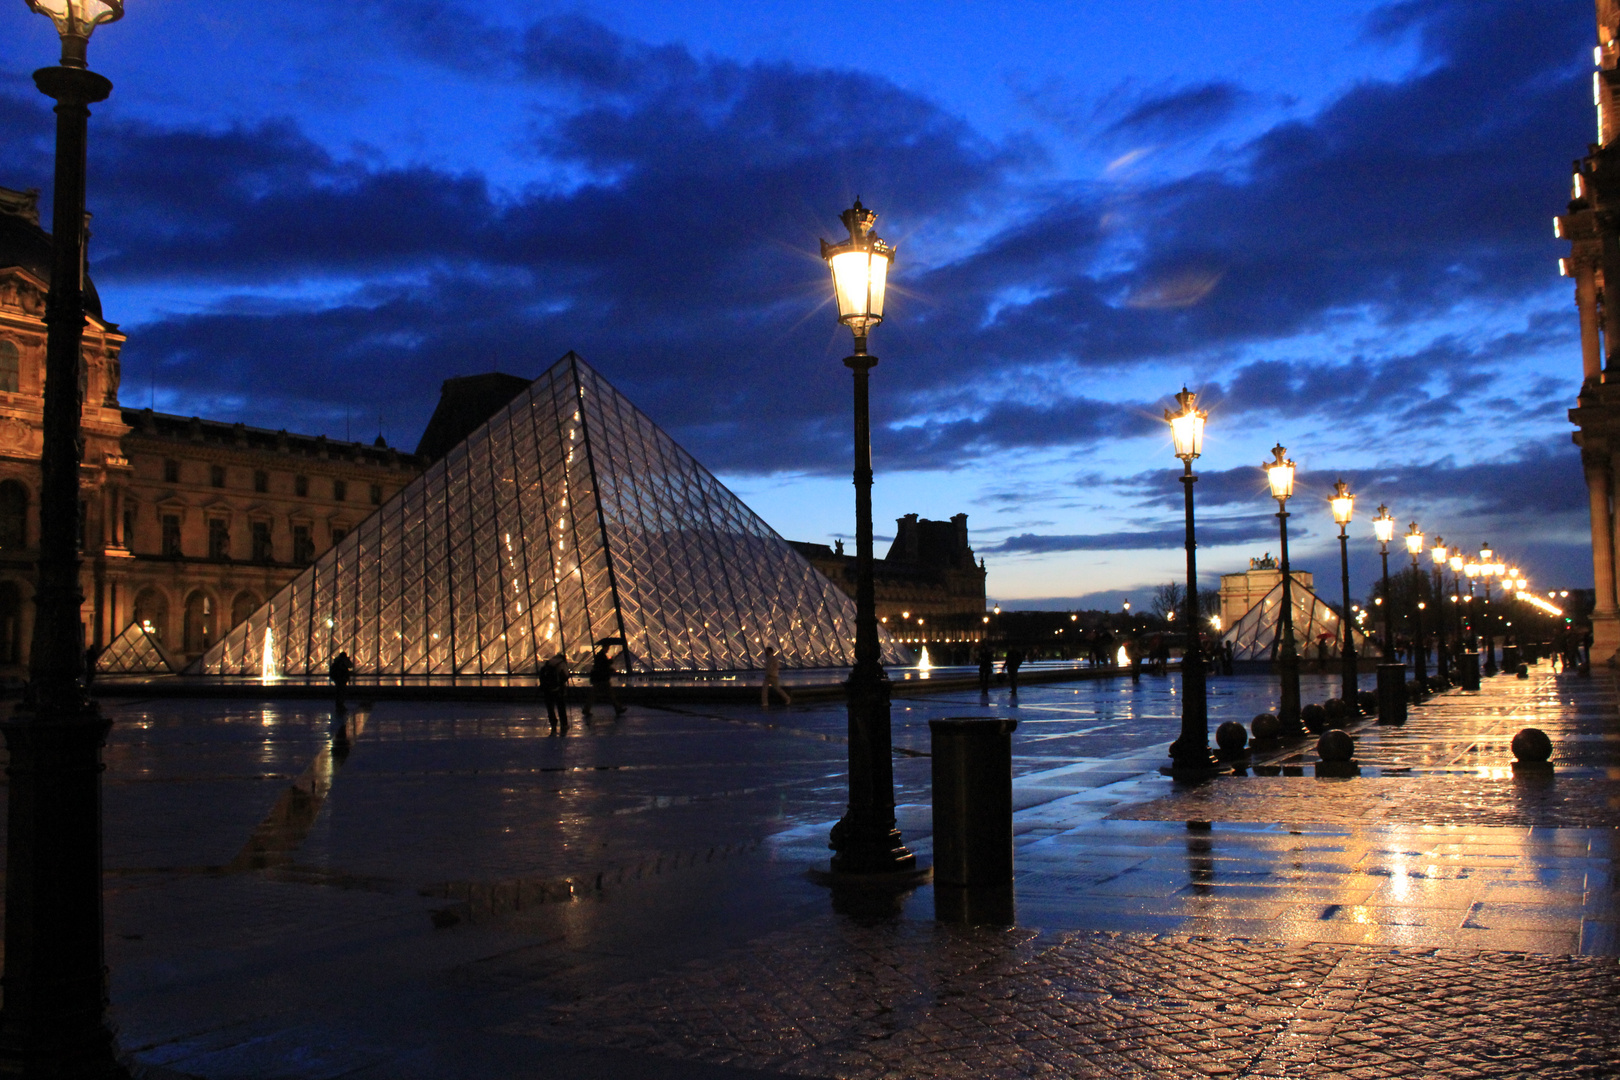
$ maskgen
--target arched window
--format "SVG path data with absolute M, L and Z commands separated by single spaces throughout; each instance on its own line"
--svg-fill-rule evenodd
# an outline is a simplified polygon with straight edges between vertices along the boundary
M 10 341 L 0 340 L 0 391 L 16 393 L 20 390 L 20 354 L 17 345 Z
M 0 664 L 18 664 L 21 659 L 21 625 L 22 603 L 21 591 L 15 581 L 0 582 Z
M 0 550 L 18 550 L 27 547 L 27 522 L 29 502 L 29 491 L 23 484 L 15 480 L 0 481 Z
M 259 597 L 251 591 L 244 591 L 237 594 L 233 602 L 231 618 L 233 627 L 241 623 L 253 614 L 262 605 Z
M 186 600 L 183 639 L 183 649 L 188 654 L 200 653 L 207 650 L 212 642 L 213 618 L 214 614 L 212 600 L 208 594 L 199 590 L 191 594 Z
M 134 620 L 146 628 L 148 632 L 161 639 L 165 637 L 168 617 L 168 603 L 166 595 L 160 590 L 154 587 L 148 587 L 137 594 L 134 609 Z

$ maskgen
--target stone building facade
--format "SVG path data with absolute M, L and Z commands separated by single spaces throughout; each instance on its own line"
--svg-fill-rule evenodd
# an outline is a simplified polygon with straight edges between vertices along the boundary
M 1596 0 L 1597 32 L 1594 85 L 1597 114 L 1597 137 L 1584 157 L 1574 162 L 1570 196 L 1565 213 L 1555 219 L 1555 234 L 1571 242 L 1571 254 L 1559 262 L 1561 274 L 1573 279 L 1581 342 L 1582 382 L 1576 405 L 1568 414 L 1577 429 L 1572 438 L 1580 448 L 1588 496 L 1596 598 L 1591 617 L 1593 660 L 1614 663 L 1620 653 L 1620 609 L 1617 605 L 1616 523 L 1617 477 L 1620 473 L 1620 341 L 1620 302 L 1607 304 L 1606 283 L 1611 275 L 1620 285 L 1620 146 L 1616 142 L 1620 124 L 1620 1 Z
M 194 658 L 421 471 L 417 458 L 383 444 L 366 445 L 120 406 L 120 355 L 126 337 L 103 315 L 98 295 L 87 279 L 82 391 L 81 544 L 84 560 L 82 621 L 87 648 L 104 646 L 133 620 L 145 620 L 176 657 Z M 38 501 L 45 348 L 44 299 L 49 287 L 52 241 L 39 225 L 35 193 L 0 189 L 0 678 L 14 679 L 26 673 L 32 627 L 33 581 L 39 535 Z

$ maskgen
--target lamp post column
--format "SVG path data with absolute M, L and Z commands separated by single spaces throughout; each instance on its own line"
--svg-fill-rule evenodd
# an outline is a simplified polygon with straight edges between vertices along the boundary
M 1406 691 L 1405 664 L 1395 660 L 1395 643 L 1393 631 L 1393 598 L 1391 593 L 1388 563 L 1389 544 L 1394 538 L 1394 519 L 1386 506 L 1380 506 L 1378 515 L 1373 522 L 1376 536 L 1379 541 L 1382 566 L 1382 605 L 1384 616 L 1383 662 L 1377 667 L 1378 723 L 1382 725 L 1403 724 L 1406 718 Z
M 1181 733 L 1172 750 L 1176 765 L 1206 770 L 1211 766 L 1208 742 L 1207 705 L 1204 663 L 1200 643 L 1194 514 L 1194 484 L 1197 478 L 1192 469 L 1192 460 L 1184 459 L 1184 474 L 1185 542 L 1187 569 L 1187 639 L 1182 667 L 1183 692 Z
M 1348 565 L 1347 524 L 1341 523 L 1340 528 L 1342 605 L 1340 622 L 1342 633 L 1341 655 L 1342 671 L 1341 700 L 1352 708 L 1357 708 L 1358 681 L 1357 658 L 1353 637 L 1353 628 L 1350 612 L 1350 581 Z
M 1484 597 L 1485 611 L 1482 617 L 1484 626 L 1484 649 L 1485 653 L 1484 672 L 1487 677 L 1494 676 L 1498 673 L 1498 669 L 1495 658 L 1495 651 L 1491 621 L 1493 614 L 1490 609 L 1491 601 L 1491 577 L 1488 569 L 1484 575 Z
M 1287 737 L 1297 737 L 1304 734 L 1301 717 L 1298 653 L 1295 638 L 1292 614 L 1292 596 L 1287 527 L 1288 514 L 1284 500 L 1279 500 L 1280 550 L 1282 584 L 1281 640 L 1278 651 L 1281 698 L 1278 717 L 1282 734 Z
M 1412 566 L 1414 590 L 1414 634 L 1413 649 L 1414 675 L 1420 697 L 1427 691 L 1427 677 L 1425 652 L 1426 646 L 1424 634 L 1422 615 L 1424 604 L 1421 596 L 1423 583 L 1417 555 L 1412 554 Z
M 40 551 L 28 695 L 2 726 L 9 756 L 3 1013 L 0 1017 L 0 1076 L 121 1076 L 108 1023 L 102 901 L 101 749 L 109 726 L 84 692 L 78 544 L 80 403 L 78 383 L 83 326 L 83 236 L 88 106 L 109 97 L 111 82 L 81 66 L 63 65 L 34 72 L 39 90 L 56 101 L 57 137 L 54 193 L 52 281 L 46 309 L 47 335 L 40 501 Z
M 1442 688 L 1451 681 L 1449 657 L 1447 653 L 1446 624 L 1444 617 L 1443 574 L 1437 565 L 1432 571 L 1433 594 L 1439 606 L 1436 617 L 1436 674 Z

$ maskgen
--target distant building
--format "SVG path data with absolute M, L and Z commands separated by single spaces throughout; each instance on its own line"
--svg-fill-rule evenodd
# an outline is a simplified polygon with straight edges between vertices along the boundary
M 921 519 L 914 512 L 898 519 L 896 535 L 885 558 L 874 560 L 874 582 L 877 614 L 885 627 L 903 643 L 915 646 L 929 643 L 939 653 L 944 645 L 964 646 L 947 652 L 967 652 L 965 647 L 982 639 L 984 630 L 986 570 L 981 560 L 977 562 L 968 540 L 967 513 L 957 514 L 948 521 Z M 853 598 L 856 590 L 855 557 L 840 544 L 836 549 L 824 544 L 793 541 L 793 546 L 827 577 Z
M 1243 572 L 1221 575 L 1220 596 L 1220 618 L 1223 631 L 1235 626 L 1249 611 L 1282 582 L 1282 574 L 1278 562 L 1268 551 L 1263 557 L 1250 559 L 1250 570 Z M 1314 592 L 1314 575 L 1308 572 L 1291 569 L 1290 574 L 1293 581 Z

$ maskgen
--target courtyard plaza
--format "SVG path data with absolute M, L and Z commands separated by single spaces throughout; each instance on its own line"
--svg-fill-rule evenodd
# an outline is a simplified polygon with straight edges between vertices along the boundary
M 845 801 L 845 715 L 837 700 L 766 709 L 738 703 L 603 710 L 554 737 L 539 705 L 355 700 L 345 715 L 313 702 L 106 700 L 106 917 L 111 999 L 121 1045 L 150 1077 L 816 1077 L 1615 1076 L 1620 1010 L 1614 847 L 1620 816 L 1620 701 L 1612 674 L 1554 674 L 1544 665 L 1415 707 L 1405 728 L 1357 727 L 1358 778 L 1315 777 L 1313 740 L 1261 754 L 1245 773 L 1181 786 L 1159 774 L 1182 704 L 1174 675 L 1026 686 L 1015 705 L 1004 688 L 920 694 L 898 685 L 893 712 L 899 826 L 922 862 L 930 862 L 929 718 L 1014 716 L 1016 919 L 1011 926 L 936 922 L 933 885 L 902 895 L 830 892 L 807 878 Z M 1275 681 L 1253 676 L 1209 680 L 1211 725 L 1276 708 Z M 1545 729 L 1555 745 L 1553 776 L 1514 775 L 1508 741 L 1523 726 Z M 1331 696 L 1337 677 L 1303 676 L 1306 702 Z

